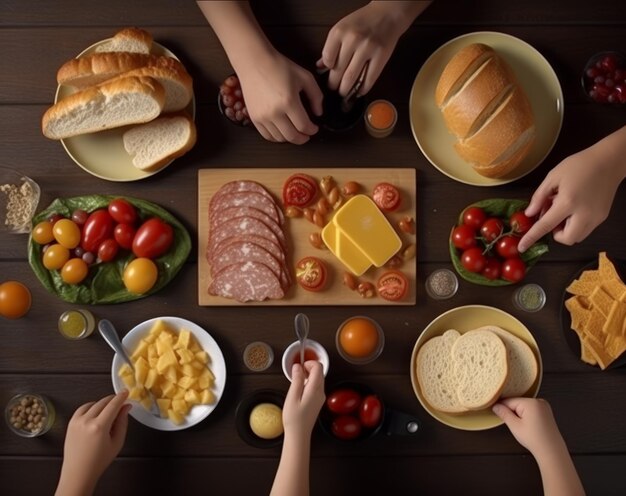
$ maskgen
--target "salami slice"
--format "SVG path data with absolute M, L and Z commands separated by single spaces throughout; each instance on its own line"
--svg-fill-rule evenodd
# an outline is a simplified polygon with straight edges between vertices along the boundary
M 247 234 L 252 234 L 266 238 L 271 241 L 280 246 L 280 241 L 270 228 L 261 221 L 252 217 L 241 217 L 232 219 L 221 224 L 214 230 L 210 231 L 208 246 L 208 256 L 212 259 L 215 247 L 223 241 L 231 237 Z
M 267 196 L 273 200 L 275 200 L 263 185 L 257 182 L 249 180 L 238 180 L 226 183 L 215 193 L 209 205 L 210 209 L 212 207 L 212 203 L 217 200 L 220 196 L 233 193 L 246 192 L 255 192 Z
M 249 207 L 254 208 L 263 212 L 270 217 L 279 225 L 283 224 L 284 218 L 280 209 L 272 198 L 256 192 L 239 192 L 231 194 L 222 195 L 216 199 L 212 199 L 209 208 L 209 218 L 211 223 L 216 216 L 221 215 L 221 212 L 228 208 L 237 207 Z
M 245 207 L 231 207 L 221 211 L 210 219 L 210 229 L 214 230 L 221 224 L 234 218 L 247 217 L 252 217 L 261 221 L 269 227 L 279 240 L 282 247 L 286 248 L 287 244 L 287 240 L 283 229 L 269 216 L 262 211 L 255 208 L 243 206 Z
M 280 299 L 284 297 L 284 293 L 279 280 L 269 267 L 259 262 L 249 261 L 244 263 L 229 265 L 216 274 L 211 283 L 208 290 L 210 294 L 227 298 L 233 298 L 240 302 L 244 303 L 250 301 L 263 301 L 267 299 Z
M 286 258 L 281 246 L 264 237 L 252 234 L 244 234 L 230 237 L 225 239 L 221 242 L 216 244 L 213 250 L 213 253 L 210 257 L 207 252 L 207 259 L 210 265 L 214 263 L 216 254 L 218 254 L 229 245 L 233 243 L 244 242 L 250 242 L 259 245 L 265 249 L 281 262 L 283 265 L 286 264 Z

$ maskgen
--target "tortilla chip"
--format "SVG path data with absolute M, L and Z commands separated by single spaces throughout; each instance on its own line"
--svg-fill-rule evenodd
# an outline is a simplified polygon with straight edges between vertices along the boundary
M 626 339 L 620 335 L 620 336 L 611 335 L 607 337 L 605 345 L 605 349 L 607 354 L 613 358 L 613 360 L 619 358 L 622 353 L 626 350 Z
M 583 339 L 581 342 L 581 355 L 580 357 L 582 361 L 591 365 L 597 365 L 598 363 L 594 356 L 593 355 L 589 347 Z
M 588 339 L 585 343 L 588 347 L 591 354 L 596 359 L 602 370 L 606 369 L 614 359 L 614 358 L 607 353 L 604 349 L 603 344 L 599 343 L 593 339 Z
M 566 289 L 566 291 L 574 295 L 589 296 L 594 289 L 598 286 L 598 281 L 583 281 L 580 279 L 575 279 Z
M 612 304 L 608 317 L 603 327 L 604 334 L 615 336 L 623 336 L 626 322 L 626 303 L 617 301 Z
M 571 316 L 571 325 L 572 329 L 582 331 L 582 329 L 586 324 L 589 319 L 591 313 L 588 305 L 589 301 L 585 297 L 579 296 L 573 296 L 565 301 L 565 305 Z
M 626 295 L 626 285 L 620 280 L 612 279 L 608 279 L 610 280 L 602 281 L 601 286 L 604 291 L 611 297 L 616 300 L 619 300 Z
M 586 324 L 582 330 L 585 335 L 586 336 L 596 341 L 601 345 L 604 345 L 605 341 L 605 334 L 603 328 L 605 322 L 605 318 L 600 311 L 596 307 L 590 312 L 590 317 Z
M 596 286 L 590 295 L 590 299 L 593 305 L 593 307 L 600 311 L 604 317 L 608 317 L 609 312 L 612 304 L 614 300 L 610 295 L 603 290 L 601 286 Z
M 621 279 L 618 274 L 614 265 L 608 258 L 605 252 L 600 252 L 599 257 L 599 269 L 600 277 L 603 281 L 609 279 L 616 279 L 621 282 Z

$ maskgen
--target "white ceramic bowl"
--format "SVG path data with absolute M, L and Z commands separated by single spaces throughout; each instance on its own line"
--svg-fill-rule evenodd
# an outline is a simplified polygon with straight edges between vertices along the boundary
M 291 369 L 297 357 L 299 362 L 300 345 L 299 341 L 295 341 L 286 348 L 282 356 L 282 368 L 285 376 L 291 383 Z M 307 338 L 306 343 L 306 348 L 314 351 L 318 358 L 318 360 L 322 365 L 324 378 L 327 376 L 329 368 L 329 357 L 327 352 L 323 346 L 318 342 Z

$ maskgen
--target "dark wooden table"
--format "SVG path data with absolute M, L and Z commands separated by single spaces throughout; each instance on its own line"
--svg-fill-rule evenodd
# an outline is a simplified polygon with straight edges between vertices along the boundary
M 603 372 L 582 363 L 567 347 L 560 324 L 563 289 L 576 271 L 606 249 L 614 257 L 626 259 L 625 191 L 619 190 L 609 219 L 582 244 L 570 248 L 555 244 L 526 279 L 547 289 L 547 306 L 535 315 L 516 311 L 510 300 L 515 287 L 483 288 L 462 281 L 457 297 L 441 303 L 425 296 L 422 282 L 433 269 L 450 266 L 446 240 L 458 212 L 471 202 L 489 197 L 528 198 L 549 170 L 562 159 L 622 126 L 626 119 L 624 109 L 597 105 L 585 100 L 578 78 L 589 55 L 608 48 L 626 51 L 626 3 L 617 1 L 476 2 L 466 5 L 435 2 L 406 33 L 370 96 L 391 99 L 400 110 L 396 131 L 386 140 L 371 139 L 362 128 L 341 136 L 322 133 L 305 146 L 276 145 L 263 140 L 257 133 L 230 125 L 218 113 L 215 102 L 218 84 L 231 70 L 223 50 L 193 1 L 107 2 L 1 0 L 0 5 L 0 107 L 1 165 L 16 168 L 35 179 L 42 188 L 41 208 L 56 197 L 101 193 L 135 196 L 158 202 L 182 220 L 194 238 L 194 251 L 178 276 L 157 295 L 130 303 L 90 308 L 98 317 L 112 319 L 121 330 L 158 315 L 174 314 L 194 321 L 211 331 L 223 351 L 228 367 L 227 389 L 216 411 L 197 427 L 173 433 L 151 430 L 132 420 L 123 452 L 100 481 L 97 494 L 268 494 L 278 462 L 279 449 L 259 450 L 244 443 L 235 431 L 234 414 L 238 399 L 257 388 L 288 389 L 278 362 L 265 373 L 249 374 L 240 357 L 246 343 L 261 338 L 280 351 L 293 339 L 294 307 L 212 308 L 197 306 L 197 170 L 214 167 L 283 167 L 287 169 L 322 166 L 415 167 L 418 185 L 418 302 L 414 307 L 367 307 L 367 314 L 379 321 L 386 331 L 386 347 L 381 357 L 368 367 L 354 367 L 341 360 L 334 349 L 334 332 L 339 322 L 364 309 L 345 307 L 306 307 L 316 336 L 331 352 L 332 369 L 328 381 L 350 378 L 371 384 L 393 408 L 416 414 L 424 427 L 419 437 L 378 437 L 362 443 L 341 445 L 315 430 L 312 448 L 311 494 L 540 494 L 541 484 L 535 461 L 503 427 L 480 432 L 465 432 L 441 425 L 423 410 L 413 392 L 408 372 L 411 350 L 422 329 L 439 314 L 456 306 L 478 303 L 498 307 L 518 317 L 531 329 L 543 356 L 544 372 L 540 395 L 549 400 L 589 495 L 626 494 L 626 377 L 624 369 Z M 408 113 L 409 90 L 417 71 L 429 55 L 444 42 L 461 34 L 484 30 L 500 31 L 520 38 L 537 48 L 556 70 L 565 96 L 565 121 L 556 146 L 541 166 L 518 182 L 490 189 L 467 186 L 443 176 L 422 156 L 411 134 Z M 92 177 L 74 164 L 59 144 L 42 137 L 39 118 L 54 99 L 56 70 L 65 60 L 128 24 L 150 29 L 155 39 L 178 54 L 194 77 L 199 141 L 193 151 L 159 174 L 137 183 L 112 183 Z M 53 430 L 38 439 L 20 439 L 0 423 L 0 494 L 50 494 L 55 487 L 62 459 L 63 440 L 68 419 L 78 405 L 111 392 L 111 351 L 97 335 L 80 342 L 65 341 L 54 328 L 59 314 L 72 306 L 47 293 L 27 264 L 27 236 L 0 234 L 0 280 L 22 280 L 33 292 L 33 306 L 27 317 L 13 321 L 0 319 L 0 406 L 17 392 L 32 391 L 50 396 L 58 411 Z M 306 2 L 279 1 L 253 4 L 261 23 L 278 49 L 311 68 L 333 23 L 362 4 L 358 0 Z

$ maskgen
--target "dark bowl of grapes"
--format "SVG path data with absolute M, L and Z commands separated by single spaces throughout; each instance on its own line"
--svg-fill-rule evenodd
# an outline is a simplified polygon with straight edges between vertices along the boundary
M 221 113 L 232 123 L 241 126 L 249 126 L 251 123 L 245 103 L 240 83 L 235 73 L 226 78 L 220 86 L 218 94 L 218 107 Z
M 598 52 L 590 58 L 585 67 L 581 80 L 583 89 L 588 98 L 597 103 L 620 105 L 626 104 L 626 56 L 620 52 L 610 51 Z

